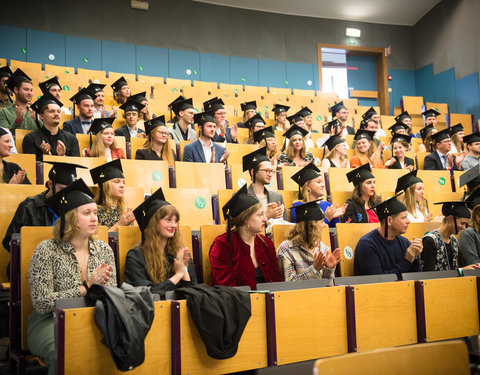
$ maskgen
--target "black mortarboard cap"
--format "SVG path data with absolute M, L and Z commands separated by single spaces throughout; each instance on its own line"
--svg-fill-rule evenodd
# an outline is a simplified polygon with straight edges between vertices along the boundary
M 4 66 L 0 68 L 0 78 L 6 77 L 10 77 L 13 73 L 10 68 L 9 66 Z
M 314 112 L 307 107 L 303 107 L 298 113 L 303 117 L 305 117 L 310 115 Z
M 107 118 L 95 118 L 92 123 L 89 129 L 89 133 L 95 135 L 108 128 L 111 128 L 113 123 L 115 119 L 114 117 L 109 117 Z
M 343 138 L 337 135 L 332 135 L 325 141 L 323 145 L 324 145 L 329 149 L 327 150 L 332 151 L 334 147 L 338 146 L 337 145 L 342 143 L 345 142 Z
M 253 129 L 255 125 L 255 124 L 260 122 L 264 124 L 265 124 L 265 122 L 261 115 L 257 113 L 258 114 L 256 114 L 244 123 L 245 126 L 251 129 Z
M 196 123 L 200 126 L 203 126 L 205 123 L 210 122 L 215 123 L 214 117 L 210 114 L 205 112 L 201 112 L 194 115 L 194 123 Z
M 193 109 L 193 102 L 192 98 L 186 99 L 181 95 L 174 100 L 174 101 L 169 104 L 169 106 L 173 112 L 178 116 L 179 112 L 187 109 Z
M 64 216 L 69 211 L 85 204 L 94 203 L 93 198 L 93 194 L 83 180 L 84 179 L 78 179 L 60 191 L 54 194 L 49 198 L 47 200 L 48 207 L 60 217 Z
M 444 129 L 432 135 L 432 139 L 434 140 L 434 143 L 438 143 L 446 139 L 450 138 L 449 131 L 449 129 Z
M 341 126 L 341 125 L 337 119 L 335 119 L 323 125 L 322 128 L 323 133 L 330 133 L 330 132 L 332 128 L 333 127 L 337 128 Z
M 112 88 L 114 92 L 118 91 L 124 86 L 128 85 L 128 83 L 124 77 L 123 76 L 120 78 L 111 85 Z
M 27 75 L 19 68 L 15 70 L 15 71 L 6 81 L 5 83 L 6 87 L 12 91 L 13 91 L 14 87 L 16 87 L 23 82 L 27 81 L 31 81 L 31 78 Z
M 363 182 L 368 179 L 375 178 L 371 171 L 370 164 L 366 163 L 361 166 L 351 171 L 346 174 L 348 181 L 354 184 L 355 186 Z
M 410 114 L 406 111 L 403 112 L 394 118 L 396 122 L 401 122 L 406 118 L 411 118 Z
M 291 116 L 287 117 L 287 119 L 290 123 L 291 124 L 295 124 L 297 122 L 303 121 L 303 117 L 300 112 L 300 111 Z
M 90 92 L 96 95 L 98 92 L 102 92 L 105 86 L 106 86 L 105 84 L 95 83 L 91 83 L 87 88 Z
M 397 131 L 401 129 L 408 130 L 409 128 L 409 127 L 401 122 L 397 121 L 397 122 L 388 128 L 388 130 L 390 130 L 392 134 L 396 133 Z
M 42 92 L 44 94 L 48 93 L 50 88 L 55 85 L 60 87 L 61 90 L 62 88 L 56 76 L 52 78 L 51 78 L 46 81 L 39 83 L 39 85 L 38 85 Z
M 277 115 L 280 113 L 285 112 L 287 112 L 290 107 L 280 104 L 274 104 L 273 107 L 272 111 Z
M 70 98 L 70 101 L 77 105 L 83 100 L 88 99 L 95 100 L 96 96 L 96 94 L 85 88 L 82 88 L 80 91 Z
M 422 113 L 423 116 L 425 116 L 425 118 L 430 117 L 435 117 L 440 115 L 440 111 L 439 113 L 436 109 L 431 108 Z
M 369 210 L 374 210 L 380 222 L 387 218 L 388 216 L 392 216 L 407 210 L 405 205 L 396 198 L 400 195 L 404 193 L 402 192 L 392 197 L 387 199 L 384 201 L 379 203 Z M 388 236 L 387 232 L 384 236 Z
M 251 101 L 249 102 L 241 103 L 241 110 L 245 112 L 245 111 L 250 110 L 256 110 L 257 106 L 256 101 Z
M 271 160 L 266 156 L 266 147 L 264 147 L 247 154 L 242 157 L 242 161 L 243 171 L 250 171 L 251 169 L 255 169 L 256 166 L 262 162 L 269 161 Z
M 120 107 L 124 112 L 128 112 L 133 111 L 139 112 L 146 106 L 135 100 L 130 97 L 129 97 L 126 102 L 122 105 Z
M 375 131 L 369 131 L 361 129 L 360 129 L 355 133 L 354 140 L 356 140 L 357 141 L 361 139 L 367 139 L 371 141 L 373 141 L 373 139 L 375 135 Z
M 289 139 L 295 135 L 300 135 L 303 137 L 304 137 L 309 133 L 308 130 L 302 128 L 297 125 L 292 125 L 282 136 Z
M 99 166 L 90 170 L 91 177 L 94 183 L 100 186 L 107 181 L 117 178 L 125 178 L 123 172 L 122 164 L 120 159 L 116 159 L 112 161 Z
M 319 199 L 291 207 L 295 210 L 295 219 L 297 223 L 302 222 L 311 221 L 315 221 L 324 220 L 325 216 L 323 212 L 318 203 L 321 200 Z
M 138 225 L 142 233 L 142 235 L 150 220 L 161 207 L 171 204 L 165 200 L 165 198 L 161 187 L 148 198 L 137 207 L 133 211 L 135 217 Z
M 472 209 L 479 204 L 480 204 L 480 189 L 475 189 L 465 200 L 465 201 L 470 209 Z
M 146 92 L 147 91 L 144 91 L 130 96 L 129 99 L 132 99 L 140 103 L 144 101 L 147 101 Z
M 442 204 L 442 214 L 446 217 L 452 215 L 454 220 L 455 234 L 459 233 L 458 232 L 458 228 L 456 218 L 463 218 L 470 219 L 471 215 L 470 211 L 467 207 L 472 204 L 473 199 L 472 201 L 451 201 L 437 202 L 433 203 L 436 205 Z
M 463 142 L 468 145 L 469 144 L 477 142 L 480 142 L 480 134 L 477 132 L 469 135 L 465 135 L 463 138 Z
M 434 128 L 433 124 L 429 124 L 420 130 L 421 138 L 422 136 L 422 141 L 424 142 L 429 132 L 434 129 Z
M 0 128 L 0 137 L 1 137 L 8 134 L 7 130 L 5 128 L 1 127 Z
M 479 163 L 462 174 L 459 179 L 459 187 L 463 187 L 465 184 L 470 189 L 474 187 L 471 183 L 473 182 L 475 186 L 480 184 L 480 165 Z
M 390 145 L 391 144 L 392 146 L 394 142 L 402 142 L 410 144 L 411 140 L 412 137 L 410 135 L 402 134 L 395 134 L 392 137 Z
M 225 219 L 230 219 L 234 218 L 247 209 L 256 204 L 260 202 L 255 196 L 249 195 L 247 190 L 247 186 L 246 184 L 241 187 L 222 208 L 222 211 Z
M 203 103 L 204 111 L 207 112 L 212 112 L 212 113 L 220 109 L 224 109 L 224 104 L 223 100 L 217 97 L 216 97 L 214 98 L 213 98 L 204 102 Z
M 56 104 L 62 107 L 63 105 L 59 100 L 49 93 L 47 92 L 34 103 L 30 106 L 35 112 L 40 113 L 43 108 L 49 104 Z
M 44 163 L 52 164 L 53 166 L 48 173 L 48 177 L 54 184 L 59 183 L 63 185 L 69 185 L 76 181 L 77 177 L 76 168 L 89 169 L 85 166 L 81 165 L 72 163 L 60 162 L 48 161 L 44 161 Z
M 321 174 L 320 170 L 316 167 L 314 163 L 309 163 L 304 167 L 292 176 L 291 175 L 291 179 L 295 181 L 299 186 L 300 189 L 305 183 L 306 183 L 320 176 L 321 176 Z
M 455 134 L 459 132 L 464 131 L 463 125 L 460 123 L 453 126 L 450 126 L 449 130 L 449 134 L 451 138 L 454 134 Z
M 414 170 L 400 177 L 397 181 L 397 185 L 395 190 L 395 194 L 399 193 L 401 191 L 405 191 L 411 186 L 417 183 L 419 183 L 423 182 L 417 175 L 418 170 Z
M 341 102 L 334 104 L 336 105 L 331 106 L 330 109 L 333 117 L 334 116 L 335 118 L 337 111 L 338 113 L 341 109 L 346 108 L 346 107 L 343 102 L 344 101 L 339 101 Z
M 165 125 L 166 124 L 164 115 L 160 115 L 162 116 L 158 116 L 150 120 L 144 122 L 145 131 L 147 136 L 152 132 L 152 130 L 159 126 Z
M 378 113 L 376 111 L 373 107 L 370 107 L 366 112 L 362 114 L 362 118 L 365 120 L 367 120 L 371 118 Z
M 270 126 L 263 129 L 257 130 L 259 131 L 254 132 L 253 137 L 255 142 L 259 142 L 264 139 L 269 138 L 273 138 L 275 137 L 273 128 L 274 127 Z

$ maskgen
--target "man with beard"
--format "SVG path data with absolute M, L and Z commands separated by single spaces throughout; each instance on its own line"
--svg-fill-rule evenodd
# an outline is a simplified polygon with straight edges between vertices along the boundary
M 91 83 L 86 89 L 95 95 L 93 117 L 96 118 L 115 117 L 116 113 L 116 110 L 111 111 L 105 110 L 104 106 L 104 102 L 105 98 L 104 91 L 105 84 L 95 83 Z
M 74 135 L 78 133 L 83 134 L 87 134 L 91 124 L 93 120 L 94 108 L 94 103 L 95 95 L 87 89 L 83 88 L 76 94 L 70 99 L 78 108 L 79 112 L 79 116 L 71 120 L 67 121 L 63 124 L 63 130 Z
M 193 141 L 197 139 L 197 135 L 195 131 L 192 127 L 194 119 L 195 111 L 192 99 L 186 99 L 182 96 L 177 97 L 169 106 L 176 116 L 177 120 L 174 125 L 168 128 L 168 132 L 170 133 L 170 137 L 175 140 L 176 144 L 179 145 L 181 140 L 191 140 Z
M 7 66 L 3 66 L 5 67 L 0 68 L 0 109 L 11 105 L 12 101 L 6 87 L 5 83 L 7 80 L 13 73 L 9 67 Z

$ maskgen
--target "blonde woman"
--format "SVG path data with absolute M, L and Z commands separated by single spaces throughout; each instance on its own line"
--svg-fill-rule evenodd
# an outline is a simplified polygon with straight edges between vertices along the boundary
M 413 170 L 413 171 L 399 178 L 397 184 L 395 192 L 396 194 L 402 191 L 406 193 L 398 198 L 404 203 L 407 209 L 410 222 L 432 222 L 432 216 L 428 211 L 428 203 L 424 196 L 424 185 L 422 180 L 417 177 L 417 170 Z
M 451 138 L 452 142 L 452 147 L 450 152 L 454 154 L 461 154 L 464 150 L 464 145 L 463 138 L 465 134 L 463 126 L 459 122 L 459 124 L 449 127 L 449 134 Z
M 275 120 L 275 122 L 273 126 L 274 130 L 278 130 L 285 131 L 289 129 L 289 125 L 287 119 L 287 112 L 290 107 L 288 106 L 278 104 L 274 104 L 272 111 L 274 112 Z
M 166 201 L 161 188 L 160 188 L 138 207 L 133 211 L 142 234 L 142 240 L 140 245 L 135 247 L 128 252 L 125 263 L 125 281 L 135 286 L 150 286 L 153 292 L 162 292 L 197 284 L 195 271 L 188 248 L 183 246 L 179 229 L 180 216 L 178 210 Z
M 350 165 L 352 168 L 356 168 L 366 163 L 369 163 L 371 168 L 384 168 L 383 162 L 381 159 L 383 148 L 382 143 L 377 150 L 373 140 L 374 132 L 363 130 L 358 130 L 355 135 L 354 140 L 356 143 L 354 150 L 354 155 L 350 161 Z
M 269 127 L 265 128 L 255 132 L 253 136 L 256 143 L 258 143 L 260 148 L 266 147 L 266 155 L 269 159 L 275 171 L 277 168 L 277 159 L 278 155 L 277 146 L 277 141 L 274 134 L 273 127 Z
M 241 103 L 241 109 L 243 112 L 242 122 L 237 123 L 237 126 L 242 127 L 248 127 L 244 125 L 247 121 L 257 114 L 257 106 L 256 101 L 249 101 L 251 102 L 247 102 Z
M 165 124 L 165 119 L 163 115 L 145 122 L 145 128 L 147 136 L 147 139 L 144 145 L 136 151 L 135 159 L 140 160 L 166 160 L 169 166 L 173 167 L 176 159 L 171 143 L 174 142 L 169 135 L 168 129 Z
M 432 124 L 430 124 L 420 130 L 421 137 L 423 143 L 420 144 L 417 151 L 420 152 L 432 152 L 434 151 L 433 146 L 433 140 L 432 136 L 438 132 L 434 127 Z
M 285 139 L 285 144 L 287 139 L 289 140 L 288 144 L 285 151 L 280 154 L 278 158 L 278 166 L 304 166 L 314 161 L 314 157 L 312 153 L 306 151 L 306 146 L 304 138 L 308 133 L 308 131 L 294 124 L 290 129 L 286 131 L 283 135 Z
M 254 133 L 261 130 L 265 128 L 265 122 L 261 116 L 261 115 L 257 113 L 252 117 L 244 123 L 244 127 L 248 128 L 249 130 L 249 136 L 247 140 L 246 139 L 245 144 L 256 144 L 256 142 L 254 138 Z
M 329 150 L 323 158 L 321 167 L 324 173 L 328 173 L 329 168 L 350 168 L 350 163 L 347 157 L 347 146 L 343 138 L 337 135 L 332 135 L 324 142 L 323 147 L 325 147 Z
M 114 99 L 118 107 L 119 106 L 123 104 L 126 103 L 127 99 L 130 97 L 131 93 L 128 83 L 124 77 L 123 76 L 120 78 L 111 85 L 113 92 Z
M 115 140 L 114 129 L 113 131 L 112 124 L 115 118 L 100 118 L 94 120 L 90 128 L 89 133 L 95 136 L 90 148 L 85 149 L 85 156 L 90 157 L 104 157 L 108 163 L 109 162 L 115 159 L 125 159 L 125 154 L 123 149 L 119 148 Z

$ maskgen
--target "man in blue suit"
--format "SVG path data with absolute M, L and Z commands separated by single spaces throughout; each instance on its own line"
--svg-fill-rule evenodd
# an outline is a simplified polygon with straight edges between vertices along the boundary
M 75 95 L 70 99 L 73 103 L 75 107 L 76 104 L 79 111 L 79 116 L 71 120 L 64 122 L 63 126 L 63 130 L 72 134 L 75 135 L 78 133 L 83 134 L 87 134 L 89 128 L 93 120 L 93 116 L 95 108 L 94 106 L 94 102 L 96 95 L 90 91 L 85 88 L 83 88 Z
M 196 141 L 185 146 L 183 154 L 183 161 L 192 162 L 222 163 L 226 161 L 230 153 L 231 152 L 213 142 L 213 139 L 216 133 L 216 125 L 213 116 L 206 113 L 199 113 L 194 116 L 194 123 L 197 123 L 199 128 L 199 137 Z

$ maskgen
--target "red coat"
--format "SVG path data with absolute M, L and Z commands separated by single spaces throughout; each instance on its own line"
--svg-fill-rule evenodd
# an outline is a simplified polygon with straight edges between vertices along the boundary
M 250 286 L 252 290 L 256 290 L 256 285 L 255 268 L 250 255 L 250 246 L 245 243 L 237 232 L 231 232 L 231 242 L 228 242 L 227 232 L 221 235 L 216 238 L 210 250 L 210 261 L 212 272 L 212 285 L 237 286 Z M 262 272 L 266 282 L 273 282 L 284 281 L 280 272 L 273 241 L 262 235 L 256 235 L 254 244 L 256 257 L 259 268 Z
M 124 149 L 119 148 L 115 150 L 112 149 L 111 152 L 112 160 L 119 159 L 125 159 L 125 154 L 123 150 Z M 86 157 L 90 157 L 90 149 L 88 148 L 86 149 L 85 150 L 85 155 Z

